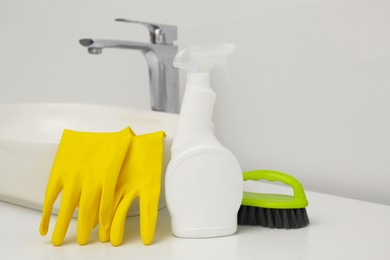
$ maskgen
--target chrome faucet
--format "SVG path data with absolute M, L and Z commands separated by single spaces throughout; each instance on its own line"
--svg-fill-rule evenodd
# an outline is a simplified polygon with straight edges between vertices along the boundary
M 177 26 L 172 26 L 138 21 L 123 19 L 115 19 L 115 21 L 122 22 L 140 24 L 146 26 L 149 30 L 151 43 L 141 43 L 137 42 L 113 40 L 99 39 L 91 39 L 87 38 L 78 40 L 82 46 L 87 47 L 90 54 L 101 54 L 104 48 L 115 48 L 140 50 L 145 56 L 149 68 L 150 90 L 151 106 L 152 110 L 175 113 L 179 113 L 179 98 L 178 75 L 177 69 L 173 67 L 173 59 L 177 51 L 177 46 L 173 44 L 177 37 Z

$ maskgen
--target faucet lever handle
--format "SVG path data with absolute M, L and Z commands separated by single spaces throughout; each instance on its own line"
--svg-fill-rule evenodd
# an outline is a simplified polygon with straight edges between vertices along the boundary
M 114 20 L 118 22 L 123 22 L 143 25 L 147 27 L 149 31 L 151 40 L 151 43 L 156 44 L 170 44 L 172 45 L 177 39 L 177 28 L 176 26 L 160 24 L 145 22 L 141 21 L 131 20 L 120 18 L 118 18 Z

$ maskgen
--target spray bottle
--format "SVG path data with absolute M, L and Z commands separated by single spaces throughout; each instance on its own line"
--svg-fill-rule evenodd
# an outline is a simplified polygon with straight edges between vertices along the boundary
M 212 116 L 216 95 L 210 85 L 210 71 L 215 67 L 224 63 L 226 57 L 235 51 L 235 45 L 225 43 L 224 44 L 206 45 L 190 47 L 179 52 L 174 59 L 174 66 L 187 71 L 186 87 L 182 104 L 177 132 L 172 145 L 171 152 L 172 157 L 167 169 L 165 181 L 166 195 L 166 200 L 169 212 L 171 216 L 172 232 L 176 237 L 197 238 L 226 236 L 235 233 L 237 229 L 237 214 L 243 197 L 243 180 L 242 173 L 239 163 L 232 153 L 219 142 L 215 136 L 213 130 Z

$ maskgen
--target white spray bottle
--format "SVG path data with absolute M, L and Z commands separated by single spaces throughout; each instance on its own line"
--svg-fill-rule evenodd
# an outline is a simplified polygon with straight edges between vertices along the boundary
M 209 72 L 215 67 L 224 62 L 226 57 L 235 51 L 235 46 L 231 44 L 216 44 L 190 47 L 179 52 L 174 59 L 174 66 L 187 70 L 186 87 L 181 109 L 179 123 L 176 135 L 172 145 L 171 152 L 172 157 L 167 169 L 165 181 L 166 195 L 166 200 L 172 223 L 172 233 L 178 237 L 196 238 L 226 236 L 235 233 L 237 229 L 237 214 L 242 200 L 243 190 L 243 180 L 242 173 L 239 163 L 232 153 L 219 142 L 215 136 L 213 130 L 212 116 L 216 95 L 210 86 L 210 77 Z

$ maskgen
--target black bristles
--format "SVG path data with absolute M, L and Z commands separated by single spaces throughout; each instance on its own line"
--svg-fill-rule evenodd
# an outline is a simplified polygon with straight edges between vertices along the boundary
M 266 220 L 268 224 L 268 225 L 270 228 L 274 228 L 275 227 L 274 224 L 274 220 L 271 209 L 267 208 L 266 209 L 265 211 L 266 215 L 265 213 Z
M 267 219 L 266 216 L 265 209 L 263 208 L 257 208 L 258 213 L 257 218 L 257 225 L 264 226 L 262 227 L 267 227 L 268 225 Z
M 291 210 L 290 215 L 291 228 L 295 228 L 299 226 L 298 225 L 296 215 L 294 210 Z
M 282 227 L 287 228 L 285 229 L 290 229 L 290 225 L 291 227 L 288 215 L 288 212 L 285 210 L 283 210 L 281 211 L 282 215 L 282 220 L 283 222 Z
M 247 221 L 247 206 L 241 205 L 241 206 L 238 213 L 238 225 L 246 225 Z
M 284 227 L 283 222 L 282 216 L 281 213 L 280 215 L 281 211 L 277 209 L 278 210 L 274 210 L 274 215 L 275 227 L 279 229 L 279 228 L 283 228 Z
M 296 213 L 297 225 L 298 226 L 304 225 L 304 222 L 303 217 L 301 213 L 301 211 L 297 211 Z
M 248 225 L 255 226 L 257 225 L 257 220 L 256 222 L 257 217 L 255 216 L 257 216 L 257 212 L 256 208 L 252 207 L 250 207 L 248 208 L 247 221 Z
M 238 224 L 241 225 L 261 226 L 265 227 L 281 229 L 295 229 L 304 227 L 309 224 L 309 219 L 305 208 L 295 209 L 275 209 L 247 206 L 241 205 L 238 215 Z

